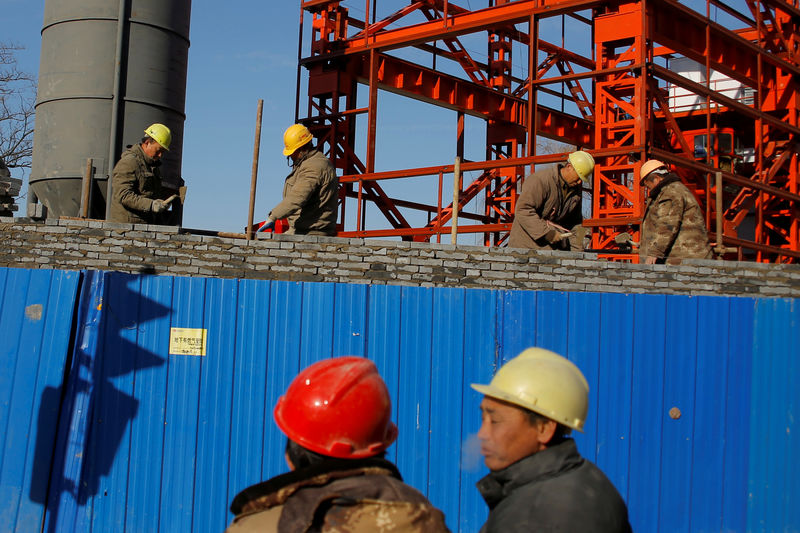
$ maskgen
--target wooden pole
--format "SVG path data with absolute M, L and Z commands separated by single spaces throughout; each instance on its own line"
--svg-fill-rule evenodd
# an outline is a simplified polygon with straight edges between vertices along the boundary
M 247 240 L 251 240 L 253 236 L 253 228 L 252 230 L 254 216 L 255 200 L 260 146 L 263 106 L 263 99 L 258 100 L 256 127 L 254 146 L 254 154 L 253 158 L 249 208 L 246 235 Z
M 459 201 L 461 171 L 460 167 L 461 163 L 461 157 L 456 157 L 454 165 L 454 178 L 453 199 L 451 231 L 451 243 L 455 246 L 457 243 L 457 227 L 458 223 Z
M 83 176 L 81 197 L 80 212 L 79 216 L 82 218 L 88 218 L 89 214 L 89 202 L 91 187 L 91 183 L 93 172 L 93 159 L 88 157 L 85 172 Z

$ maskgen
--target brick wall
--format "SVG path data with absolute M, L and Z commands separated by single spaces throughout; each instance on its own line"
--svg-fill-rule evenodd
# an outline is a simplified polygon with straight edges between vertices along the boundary
M 800 297 L 800 270 L 799 266 L 694 260 L 679 266 L 655 265 L 636 265 L 599 260 L 592 254 L 372 240 L 261 234 L 253 241 L 186 233 L 176 227 L 120 224 L 99 221 L 65 220 L 40 222 L 0 217 L 0 267 L 113 270 L 134 273 L 283 280 L 506 289 L 735 296 Z

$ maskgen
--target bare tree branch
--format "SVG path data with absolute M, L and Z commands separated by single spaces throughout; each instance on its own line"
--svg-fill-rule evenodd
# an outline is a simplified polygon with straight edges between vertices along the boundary
M 34 123 L 34 110 L 36 91 L 36 80 L 33 75 L 20 71 L 17 64 L 16 53 L 24 48 L 14 44 L 0 43 L 0 157 L 9 168 L 20 167 L 30 167 L 32 154 Z

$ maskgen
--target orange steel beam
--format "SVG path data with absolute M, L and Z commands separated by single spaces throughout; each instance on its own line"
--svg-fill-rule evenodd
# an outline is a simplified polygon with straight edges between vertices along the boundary
M 518 0 L 509 3 L 473 11 L 457 13 L 446 20 L 442 19 L 401 28 L 383 31 L 370 35 L 366 39 L 362 36 L 358 39 L 349 39 L 344 42 L 344 49 L 340 52 L 345 54 L 360 53 L 373 48 L 386 50 L 417 45 L 421 43 L 493 29 L 500 25 L 527 22 L 531 16 L 548 17 L 589 9 L 605 3 L 599 0 Z
M 654 0 L 647 5 L 652 12 L 649 17 L 653 27 L 652 37 L 653 41 L 663 44 L 703 65 L 706 61 L 706 25 L 709 29 L 709 48 L 707 52 L 712 68 L 754 88 L 758 84 L 757 75 L 758 70 L 757 57 L 761 56 L 766 63 L 762 67 L 762 84 L 769 86 L 777 67 L 800 76 L 800 68 L 785 61 L 772 54 L 767 53 L 756 44 L 745 39 L 736 32 L 704 18 L 704 16 L 673 0 Z
M 486 87 L 384 54 L 378 54 L 377 84 L 381 89 L 481 118 L 521 125 L 525 124 L 527 101 Z M 537 129 L 541 135 L 566 141 L 583 146 L 589 146 L 593 137 L 591 121 L 539 105 L 539 113 L 537 117 Z M 368 84 L 370 71 L 368 57 L 351 59 L 348 66 L 360 83 Z

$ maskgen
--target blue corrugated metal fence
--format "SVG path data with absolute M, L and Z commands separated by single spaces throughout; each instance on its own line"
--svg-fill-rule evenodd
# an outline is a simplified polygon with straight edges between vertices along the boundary
M 632 525 L 638 531 L 790 531 L 799 530 L 800 450 L 794 418 L 798 401 L 798 311 L 794 300 L 480 290 L 141 276 L 113 273 L 0 270 L 0 370 L 0 444 L 0 530 L 39 531 L 43 519 L 46 531 L 221 531 L 231 518 L 226 506 L 241 488 L 285 471 L 282 436 L 270 418 L 273 406 L 299 369 L 322 358 L 353 353 L 374 359 L 391 391 L 400 437 L 389 453 L 409 483 L 424 492 L 445 514 L 452 530 L 478 531 L 487 511 L 473 484 L 486 473 L 475 445 L 480 399 L 468 383 L 489 381 L 496 367 L 528 346 L 539 345 L 567 355 L 583 369 L 592 390 L 586 431 L 576 437 L 580 451 L 605 471 L 629 504 Z M 169 355 L 170 328 L 194 328 L 207 330 L 206 355 Z M 73 322 L 73 345 L 67 349 Z M 68 379 L 61 383 L 68 362 Z

